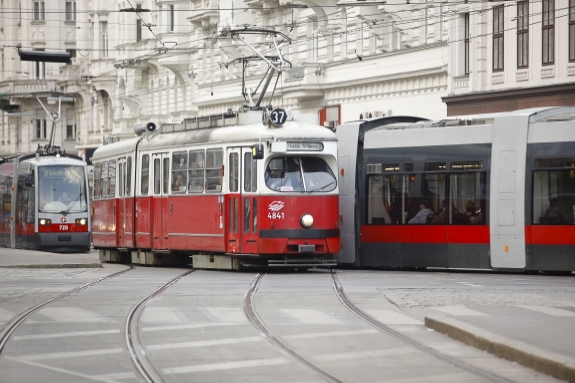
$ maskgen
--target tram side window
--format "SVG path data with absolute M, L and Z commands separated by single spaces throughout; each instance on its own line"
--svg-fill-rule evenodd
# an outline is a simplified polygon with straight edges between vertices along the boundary
M 229 154 L 229 168 L 230 166 L 229 175 L 229 192 L 238 192 L 239 182 L 239 157 L 238 153 L 233 153 L 233 152 Z
M 102 164 L 102 183 L 101 196 L 103 197 L 107 197 L 108 195 L 108 179 L 109 175 L 108 170 L 108 161 L 103 161 Z
M 223 149 L 208 149 L 206 153 L 206 191 L 211 192 L 219 192 L 222 190 L 223 176 L 222 172 L 223 160 Z
M 99 162 L 94 164 L 94 189 L 93 194 L 94 192 L 93 198 L 96 199 L 100 198 L 102 185 L 101 184 L 102 163 Z
M 141 194 L 146 195 L 148 194 L 149 188 L 149 155 L 147 154 L 142 156 L 142 162 L 141 183 Z
M 182 152 L 174 152 L 172 155 L 172 193 L 182 193 L 186 191 L 187 187 L 187 179 L 188 157 L 188 153 L 184 151 Z
M 189 180 L 188 191 L 195 193 L 202 193 L 204 190 L 205 168 L 205 154 L 203 150 L 189 151 Z
M 108 169 L 109 177 L 109 185 L 108 196 L 113 197 L 115 196 L 116 176 L 116 160 L 110 160 L 109 163 L 109 171 Z
M 160 160 L 159 158 L 155 158 L 153 163 L 153 167 L 154 175 L 153 173 L 154 185 L 154 194 L 160 194 L 161 188 L 161 173 Z
M 478 224 L 485 224 L 487 192 L 486 172 L 471 172 L 469 173 L 463 172 L 461 173 L 454 173 L 450 174 L 450 197 L 449 206 L 450 212 L 449 223 L 457 225 Z
M 244 192 L 257 192 L 257 161 L 253 159 L 253 156 L 251 152 L 246 152 L 244 155 Z
M 119 185 L 118 190 L 120 198 L 122 195 L 123 197 L 124 187 L 124 178 L 125 168 L 123 163 L 121 162 L 119 162 L 118 171 L 118 181 Z
M 131 177 L 132 165 L 132 161 L 131 156 L 127 158 L 126 180 L 126 193 L 125 191 L 126 196 L 130 196 L 131 194 Z
M 575 158 L 552 158 L 550 159 L 537 159 L 535 162 L 535 170 L 533 173 L 533 197 L 532 206 L 533 210 L 532 223 L 546 225 L 570 225 L 575 223 Z
M 169 158 L 164 158 L 163 161 L 163 169 L 162 173 L 163 181 L 163 194 L 167 194 L 169 191 L 169 173 L 170 171 Z
M 485 214 L 487 195 L 486 172 L 448 172 L 446 163 L 425 163 L 424 173 L 413 172 L 413 164 L 404 164 L 402 173 L 399 164 L 368 164 L 367 193 L 367 224 L 417 224 L 438 225 L 453 224 L 457 225 L 480 224 L 486 224 Z

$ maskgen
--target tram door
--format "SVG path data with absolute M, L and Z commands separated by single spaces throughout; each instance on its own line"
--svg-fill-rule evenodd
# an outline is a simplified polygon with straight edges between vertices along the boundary
M 228 179 L 229 191 L 228 210 L 229 214 L 228 225 L 228 246 L 230 251 L 235 253 L 250 254 L 258 253 L 257 238 L 257 200 L 256 196 L 257 188 L 257 178 L 255 170 L 255 162 L 252 158 L 251 148 L 230 148 L 228 151 Z
M 170 161 L 168 153 L 161 153 L 159 154 L 153 154 L 152 158 L 153 196 L 151 206 L 151 226 L 152 244 L 154 249 L 168 249 L 167 221 L 169 214 L 168 197 L 169 189 Z
M 125 239 L 126 226 L 127 222 L 126 218 L 126 195 L 125 191 L 126 185 L 126 157 L 122 158 L 119 158 L 117 162 L 118 187 L 117 211 L 116 220 L 117 218 L 116 229 L 117 241 L 118 247 L 122 248 L 127 247 Z

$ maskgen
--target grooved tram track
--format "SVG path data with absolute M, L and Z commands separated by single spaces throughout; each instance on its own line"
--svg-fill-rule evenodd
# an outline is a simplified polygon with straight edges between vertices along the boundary
M 140 316 L 148 302 L 163 292 L 179 280 L 193 272 L 195 270 L 189 270 L 184 273 L 171 279 L 156 290 L 144 298 L 137 304 L 133 308 L 128 315 L 126 320 L 125 331 L 126 342 L 133 362 L 136 368 L 146 382 L 163 382 L 163 379 L 148 359 L 140 342 L 138 331 L 138 324 Z
M 29 317 L 44 307 L 54 302 L 99 283 L 105 280 L 110 279 L 135 269 L 135 266 L 129 266 L 129 268 L 106 276 L 102 277 L 78 287 L 77 287 L 45 301 L 23 312 L 16 316 L 4 327 L 0 333 L 0 352 L 1 354 L 6 344 L 16 329 Z
M 476 367 L 467 364 L 461 361 L 439 352 L 419 342 L 396 331 L 372 318 L 356 306 L 347 296 L 339 279 L 335 271 L 330 270 L 334 290 L 341 303 L 350 311 L 363 320 L 380 331 L 424 353 L 474 375 L 495 383 L 512 383 L 506 379 Z M 337 377 L 322 367 L 314 363 L 308 358 L 293 348 L 267 326 L 262 320 L 257 313 L 254 301 L 254 297 L 265 274 L 259 273 L 256 277 L 247 292 L 244 298 L 243 308 L 249 320 L 261 333 L 265 337 L 274 345 L 281 349 L 295 360 L 312 370 L 322 378 L 329 382 L 342 382 L 346 380 Z

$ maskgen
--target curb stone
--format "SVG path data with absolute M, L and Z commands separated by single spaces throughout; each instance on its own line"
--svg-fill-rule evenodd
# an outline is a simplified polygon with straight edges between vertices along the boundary
M 543 350 L 523 342 L 509 339 L 455 319 L 439 315 L 427 315 L 425 318 L 425 325 L 429 328 L 446 335 L 461 342 L 488 352 L 502 358 L 513 361 L 551 376 L 571 382 L 575 382 L 575 359 L 566 356 Z

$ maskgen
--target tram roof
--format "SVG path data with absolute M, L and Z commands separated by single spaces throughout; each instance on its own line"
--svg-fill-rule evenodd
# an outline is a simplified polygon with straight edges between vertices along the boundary
M 542 107 L 538 108 L 532 108 L 513 111 L 470 115 L 452 116 L 439 120 L 424 120 L 416 122 L 410 122 L 394 123 L 378 127 L 369 132 L 376 135 L 378 131 L 411 129 L 418 128 L 420 129 L 429 128 L 454 127 L 459 126 L 461 127 L 477 125 L 484 125 L 492 123 L 495 119 L 506 116 L 513 117 L 528 117 L 531 122 L 543 121 L 560 117 L 561 116 L 571 116 L 572 120 L 575 116 L 575 107 Z
M 173 148 L 196 144 L 215 144 L 248 142 L 253 143 L 275 139 L 282 141 L 290 140 L 299 141 L 337 141 L 335 133 L 329 129 L 316 124 L 294 121 L 288 121 L 281 127 L 268 128 L 260 122 L 243 125 L 238 125 L 214 128 L 194 129 L 184 131 L 164 133 L 154 133 L 150 135 L 137 137 L 102 146 L 96 150 L 93 158 L 107 157 L 133 151 L 138 142 L 141 149 L 158 148 Z

